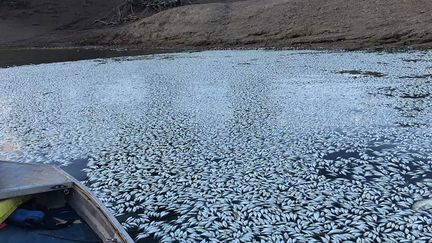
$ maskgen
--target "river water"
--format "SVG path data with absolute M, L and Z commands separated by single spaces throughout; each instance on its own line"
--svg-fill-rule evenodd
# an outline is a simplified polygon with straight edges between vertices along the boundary
M 103 48 L 92 48 L 87 48 L 16 48 L 0 48 L 0 68 L 6 67 L 35 64 L 48 63 L 94 59 L 99 58 L 110 58 L 126 56 L 132 56 L 170 52 L 165 50 L 132 50 L 119 48 L 115 49 Z
M 141 242 L 202 241 L 342 241 L 426 241 L 432 237 L 432 215 L 430 211 L 413 210 L 412 205 L 417 201 L 432 197 L 432 134 L 430 122 L 432 118 L 432 52 L 386 53 L 299 51 L 258 51 L 214 51 L 152 55 L 21 66 L 0 69 L 0 159 L 67 165 L 78 165 L 86 168 L 80 177 L 119 218 L 132 235 Z

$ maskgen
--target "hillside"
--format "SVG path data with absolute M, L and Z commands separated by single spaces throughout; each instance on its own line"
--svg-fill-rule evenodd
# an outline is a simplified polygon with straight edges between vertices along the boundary
M 135 21 L 113 26 L 102 26 L 93 22 L 110 14 L 122 0 L 34 0 L 31 7 L 18 10 L 5 8 L 0 9 L 0 31 L 9 34 L 0 36 L 0 44 L 6 45 L 120 45 L 124 46 L 133 45 L 151 48 L 212 47 L 220 48 L 239 47 L 267 47 L 288 48 L 293 47 L 308 48 L 365 49 L 388 48 L 432 48 L 432 2 L 425 0 L 331 0 L 326 1 L 316 0 L 246 0 L 242 1 L 224 0 L 201 0 L 181 2 L 181 6 L 172 8 L 153 14 L 142 15 Z M 41 4 L 45 4 L 44 11 L 40 11 Z M 39 5 L 33 4 L 39 1 Z
M 49 40 L 39 42 L 44 45 L 57 40 L 54 38 L 47 38 L 52 35 L 56 35 L 60 39 L 69 32 L 86 32 L 94 29 L 93 24 L 94 20 L 104 16 L 115 6 L 119 4 L 122 0 L 26 0 L 0 0 L 0 45 L 22 45 L 32 45 L 37 43 L 39 39 L 44 37 Z

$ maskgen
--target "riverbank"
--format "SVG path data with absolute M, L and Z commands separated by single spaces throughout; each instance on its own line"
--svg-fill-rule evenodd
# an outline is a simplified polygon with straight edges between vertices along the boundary
M 375 1 L 333 0 L 324 2 L 315 0 L 305 2 L 300 0 L 271 0 L 267 1 L 255 0 L 235 1 L 237 0 L 194 1 L 192 5 L 181 6 L 165 10 L 149 16 L 139 18 L 135 21 L 117 25 L 101 25 L 95 21 L 108 15 L 122 0 L 103 1 L 99 0 L 71 1 L 35 0 L 29 5 L 18 8 L 1 7 L 0 30 L 8 35 L 0 35 L 0 47 L 38 47 L 117 46 L 152 50 L 159 49 L 185 49 L 244 48 L 289 48 L 369 50 L 386 49 L 430 49 L 432 45 L 432 2 L 419 0 L 411 1 L 401 1 L 393 0 Z

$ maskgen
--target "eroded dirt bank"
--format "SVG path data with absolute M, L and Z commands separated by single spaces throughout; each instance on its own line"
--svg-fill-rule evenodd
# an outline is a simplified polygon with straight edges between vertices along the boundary
M 327 1 L 313 0 L 255 0 L 235 1 L 231 0 L 211 1 L 194 1 L 195 4 L 168 9 L 148 17 L 141 18 L 136 21 L 118 26 L 101 26 L 93 22 L 98 18 L 109 13 L 121 0 L 105 1 L 104 6 L 100 5 L 101 0 L 74 0 L 68 3 L 72 7 L 62 10 L 52 7 L 56 14 L 39 13 L 34 11 L 32 17 L 14 15 L 6 8 L 0 9 L 2 18 L 0 26 L 0 45 L 42 46 L 113 45 L 148 47 L 153 48 L 182 48 L 186 47 L 217 48 L 242 47 L 265 47 L 288 48 L 292 47 L 309 48 L 358 49 L 394 48 L 403 49 L 432 47 L 432 2 L 424 0 L 384 0 L 380 1 L 370 0 L 331 0 Z M 38 18 L 39 14 L 46 17 Z M 3 34 L 7 29 L 8 35 Z M 46 16 L 57 15 L 53 17 Z

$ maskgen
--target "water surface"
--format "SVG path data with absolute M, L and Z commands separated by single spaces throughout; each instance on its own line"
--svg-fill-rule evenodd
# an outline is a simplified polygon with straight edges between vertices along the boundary
M 0 67 L 6 67 L 24 65 L 59 62 L 83 60 L 89 59 L 118 57 L 127 56 L 133 56 L 158 53 L 164 53 L 169 51 L 159 50 L 130 50 L 118 48 L 119 49 L 97 48 L 8 48 L 4 48 L 0 50 Z
M 211 51 L 195 53 L 169 54 L 36 65 L 0 69 L 0 159 L 69 165 L 87 163 L 85 182 L 121 220 L 138 241 L 249 241 L 378 241 L 428 241 L 432 236 L 432 215 L 430 211 L 417 211 L 410 209 L 415 201 L 431 197 L 432 153 L 431 123 L 432 117 L 431 52 L 387 53 L 292 51 Z M 414 63 L 405 60 L 421 60 Z

